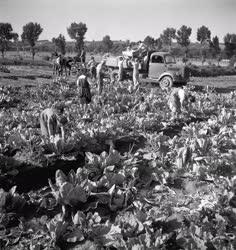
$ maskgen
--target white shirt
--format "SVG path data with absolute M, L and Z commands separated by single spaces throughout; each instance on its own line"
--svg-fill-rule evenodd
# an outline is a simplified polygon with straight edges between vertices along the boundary
M 119 61 L 118 64 L 119 70 L 123 69 L 123 61 Z

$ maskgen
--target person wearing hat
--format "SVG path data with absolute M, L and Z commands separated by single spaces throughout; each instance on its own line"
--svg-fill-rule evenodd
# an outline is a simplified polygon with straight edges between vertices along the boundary
M 86 49 L 82 48 L 80 56 L 81 62 L 81 63 L 85 64 L 86 54 L 85 50 Z
M 124 68 L 123 65 L 123 57 L 119 57 L 118 66 L 118 82 L 123 81 L 124 70 L 122 69 Z
M 101 94 L 103 89 L 103 84 L 104 72 L 105 60 L 102 60 L 98 65 L 96 69 L 97 79 L 98 90 L 98 94 Z
M 91 102 L 91 96 L 90 87 L 85 71 L 77 78 L 77 82 L 76 82 L 79 93 L 79 98 L 81 99 L 81 103 L 83 104 L 87 104 Z
M 87 65 L 89 69 L 91 77 L 92 80 L 96 79 L 96 62 L 93 55 L 92 57 L 91 55 L 91 58 Z
M 133 62 L 132 60 L 133 72 L 133 83 L 135 87 L 136 85 L 136 88 L 139 84 L 139 62 L 138 58 L 134 58 Z
M 45 109 L 41 112 L 39 120 L 40 120 L 40 127 L 42 136 L 46 137 L 47 138 L 54 138 L 56 134 L 60 134 L 63 139 L 64 137 L 64 126 L 67 122 L 67 119 L 63 116 L 62 116 L 64 112 L 64 108 L 63 105 L 59 104 L 54 104 L 51 108 L 47 108 Z

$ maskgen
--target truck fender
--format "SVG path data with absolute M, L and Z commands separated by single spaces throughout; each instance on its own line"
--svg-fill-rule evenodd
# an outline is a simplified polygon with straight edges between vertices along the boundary
M 170 76 L 172 79 L 173 81 L 173 75 L 171 73 L 165 72 L 163 73 L 162 73 L 158 79 L 159 82 L 164 76 Z

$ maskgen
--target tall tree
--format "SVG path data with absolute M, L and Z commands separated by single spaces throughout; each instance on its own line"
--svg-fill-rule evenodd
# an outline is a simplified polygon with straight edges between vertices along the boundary
M 113 42 L 111 40 L 109 35 L 107 35 L 103 37 L 102 42 L 103 48 L 105 52 L 110 52 L 113 46 Z
M 212 38 L 212 42 L 210 44 L 210 49 L 211 53 L 214 58 L 218 55 L 219 55 L 221 50 L 219 44 L 219 40 L 217 36 L 216 36 Z
M 150 48 L 152 48 L 155 44 L 155 39 L 153 37 L 149 36 L 145 37 L 145 38 L 143 42 L 143 43 L 149 47 Z
M 183 47 L 188 47 L 190 43 L 190 38 L 189 40 L 192 30 L 191 28 L 186 26 L 187 25 L 183 25 L 178 31 L 177 29 L 177 33 L 176 37 L 177 43 L 181 45 Z
M 52 38 L 52 42 L 54 43 L 56 47 L 60 52 L 62 55 L 65 55 L 66 51 L 66 42 L 65 38 L 62 34 L 58 34 L 60 35 L 56 38 Z
M 19 35 L 17 33 L 13 33 L 12 36 L 12 38 L 15 44 L 17 51 L 18 57 L 19 55 L 19 45 L 18 47 Z
M 162 40 L 163 44 L 167 45 L 170 48 L 172 44 L 172 39 L 175 39 L 176 35 L 176 29 L 172 28 L 168 28 L 170 27 L 166 28 L 163 32 L 160 37 Z
M 11 31 L 13 31 L 12 27 L 10 23 L 0 23 L 0 50 L 2 54 L 2 57 L 4 57 L 4 54 L 7 49 L 8 49 L 9 42 L 12 38 L 13 40 L 13 34 L 15 34 Z
M 43 30 L 43 28 L 41 28 L 40 24 L 31 22 L 30 22 L 24 26 L 23 27 L 23 32 L 21 36 L 23 42 L 25 41 L 29 44 L 31 48 L 32 58 L 34 61 L 35 51 L 35 46 L 36 42 L 38 39 Z
M 188 47 L 190 43 L 190 37 L 192 30 L 191 28 L 186 26 L 187 25 L 182 25 L 180 29 L 178 30 L 177 31 L 176 39 L 178 44 L 179 44 L 183 47 L 185 48 L 185 57 L 187 58 L 188 51 Z
M 201 52 L 202 62 L 204 62 L 206 57 L 206 52 L 209 48 L 209 47 L 211 40 L 210 41 L 211 37 L 211 32 L 208 27 L 207 27 L 203 25 L 199 29 L 198 27 L 197 34 L 197 42 L 198 40 L 201 44 Z M 207 44 L 207 49 L 206 47 Z
M 160 37 L 155 40 L 155 45 L 159 51 L 162 47 L 163 43 L 161 38 Z
M 67 31 L 71 39 L 74 39 L 76 41 L 76 45 L 75 48 L 77 52 L 77 53 L 79 57 L 84 46 L 84 40 L 86 31 L 87 33 L 87 28 L 86 24 L 81 22 L 79 23 L 74 22 L 72 23 L 71 23 L 70 27 L 67 28 Z
M 236 34 L 231 34 L 227 33 L 224 37 L 225 50 L 225 54 L 226 54 L 228 58 L 230 58 L 235 55 L 236 55 Z
M 211 38 L 211 32 L 208 27 L 207 27 L 203 25 L 203 27 L 202 25 L 199 29 L 198 27 L 197 34 L 197 39 L 202 45 L 206 40 L 210 40 Z

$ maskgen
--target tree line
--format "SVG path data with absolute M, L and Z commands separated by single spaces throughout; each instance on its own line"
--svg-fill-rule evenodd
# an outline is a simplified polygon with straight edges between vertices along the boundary
M 143 41 L 150 49 L 167 50 L 175 54 L 181 54 L 186 61 L 188 57 L 193 56 L 193 47 L 189 46 L 191 45 L 190 37 L 192 33 L 192 28 L 185 25 L 183 25 L 177 30 L 171 27 L 166 28 L 157 39 L 151 36 L 146 36 Z M 200 55 L 203 60 L 207 57 L 218 58 L 222 57 L 229 58 L 236 56 L 236 34 L 231 34 L 227 33 L 224 37 L 224 49 L 222 50 L 220 46 L 219 39 L 217 36 L 212 36 L 210 29 L 203 25 L 197 29 L 197 40 L 199 43 L 198 55 Z M 127 47 L 135 44 L 135 42 L 131 42 L 128 40 L 124 42 L 116 42 L 112 41 L 109 35 L 103 37 L 102 41 L 93 41 L 89 43 L 86 48 L 87 51 L 95 53 L 119 53 Z M 35 55 L 35 47 L 40 35 L 43 31 L 41 24 L 30 22 L 23 26 L 23 31 L 21 35 L 21 42 L 29 45 L 33 60 Z M 0 49 L 3 58 L 9 47 L 10 42 L 13 42 L 18 50 L 19 35 L 14 32 L 10 23 L 0 23 Z M 81 51 L 85 46 L 84 40 L 87 29 L 86 24 L 81 22 L 79 23 L 73 22 L 67 29 L 68 36 L 75 41 L 74 51 L 79 55 Z M 60 33 L 57 37 L 52 38 L 52 42 L 54 45 L 56 51 L 64 55 L 66 54 L 67 44 L 65 37 Z M 180 47 L 173 46 L 174 41 Z

